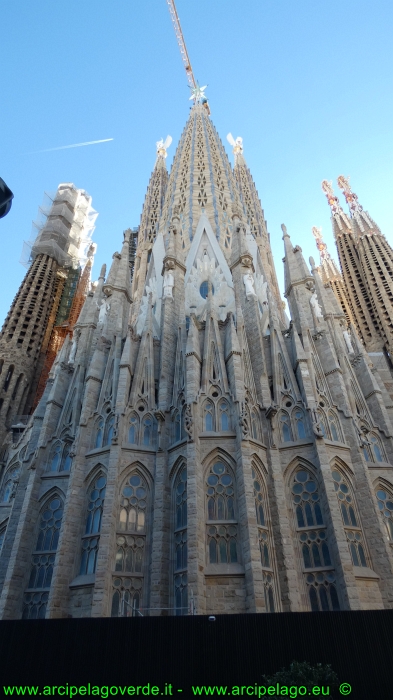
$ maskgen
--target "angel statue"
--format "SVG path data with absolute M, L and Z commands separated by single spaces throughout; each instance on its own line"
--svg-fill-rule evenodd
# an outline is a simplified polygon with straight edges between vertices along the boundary
M 252 272 L 249 272 L 243 276 L 243 281 L 245 286 L 246 292 L 246 296 L 247 298 L 251 297 L 255 297 L 257 296 L 255 292 L 254 286 L 254 279 L 251 273 Z
M 168 135 L 165 140 L 161 139 L 157 142 L 156 143 L 157 156 L 163 156 L 165 159 L 167 156 L 167 150 L 172 142 L 172 136 Z
M 323 316 L 320 304 L 319 304 L 316 292 L 314 292 L 311 297 L 310 300 L 310 304 L 314 312 L 316 318 L 319 319 L 323 318 Z

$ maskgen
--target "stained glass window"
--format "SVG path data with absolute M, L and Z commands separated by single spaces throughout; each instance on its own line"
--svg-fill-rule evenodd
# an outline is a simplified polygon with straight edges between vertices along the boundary
M 82 552 L 80 574 L 91 574 L 95 572 L 99 540 L 99 535 L 101 527 L 101 523 L 106 486 L 106 477 L 101 475 L 96 480 L 93 487 L 90 492 L 89 497 L 88 512 L 85 530 L 85 534 L 82 540 Z
M 355 502 L 349 482 L 339 470 L 333 469 L 332 474 L 336 493 L 340 506 L 349 549 L 353 565 L 358 566 L 366 567 L 367 565 L 364 548 L 363 535 L 355 512 L 356 508 Z
M 207 527 L 207 537 L 208 556 L 210 563 L 232 563 L 237 561 L 237 527 L 233 525 L 225 525 L 226 521 L 235 521 L 235 495 L 233 474 L 223 462 L 216 462 L 211 469 L 206 480 L 207 516 L 207 521 L 218 521 L 221 525 Z

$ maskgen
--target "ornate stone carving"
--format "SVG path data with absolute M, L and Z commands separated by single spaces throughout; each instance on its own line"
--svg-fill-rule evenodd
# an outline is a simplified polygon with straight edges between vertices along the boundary
M 321 307 L 318 301 L 317 295 L 315 290 L 310 299 L 310 305 L 314 313 L 316 320 L 319 321 L 319 319 L 323 319 L 323 316 Z
M 318 438 L 322 438 L 324 437 L 317 411 L 315 408 L 311 410 L 312 424 L 312 428 L 314 433 Z
M 248 439 L 249 433 L 249 423 L 246 408 L 244 402 L 242 402 L 241 406 L 241 410 L 239 420 L 239 425 L 241 429 L 242 437 L 242 439 Z
M 246 293 L 246 297 L 249 298 L 257 298 L 257 296 L 254 287 L 254 280 L 253 276 L 251 272 L 246 273 L 248 274 L 243 275 L 243 282 L 245 287 Z
M 175 266 L 172 260 L 165 263 L 165 270 L 163 284 L 163 298 L 173 298 L 174 276 L 172 272 Z
M 193 441 L 193 423 L 192 408 L 191 404 L 187 404 L 186 407 L 184 417 L 184 426 L 185 430 L 189 437 L 189 441 Z
M 80 330 L 76 330 L 73 335 L 72 344 L 68 361 L 68 364 L 71 365 L 74 363 L 75 358 L 79 339 L 81 332 Z

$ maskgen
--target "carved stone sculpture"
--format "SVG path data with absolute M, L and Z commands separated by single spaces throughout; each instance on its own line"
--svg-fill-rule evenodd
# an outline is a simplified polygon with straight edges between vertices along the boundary
M 254 280 L 253 275 L 249 272 L 243 276 L 243 280 L 245 287 L 246 293 L 246 297 L 249 298 L 257 298 L 254 287 Z

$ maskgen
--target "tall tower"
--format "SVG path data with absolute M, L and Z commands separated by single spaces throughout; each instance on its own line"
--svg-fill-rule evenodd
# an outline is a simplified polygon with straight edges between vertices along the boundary
M 378 369 L 370 360 L 330 283 L 334 269 L 327 259 L 319 271 L 310 258 L 311 270 L 283 224 L 285 291 L 292 319 L 289 325 L 283 317 L 263 214 L 252 179 L 243 161 L 236 162 L 234 172 L 210 116 L 199 86 L 168 177 L 165 165 L 165 144 L 160 142 L 142 214 L 132 282 L 130 278 L 136 236 L 125 230 L 120 251 L 114 253 L 108 275 L 103 266 L 96 286 L 88 292 L 71 337 L 67 337 L 50 370 L 45 390 L 23 433 L 10 447 L 0 486 L 2 550 L 0 556 L 0 618 L 14 618 L 200 614 L 390 608 L 393 600 L 393 510 L 392 404 Z M 352 243 L 350 220 L 337 211 L 337 228 Z
M 62 305 L 70 310 L 79 274 L 78 268 L 89 245 L 96 215 L 91 206 L 91 199 L 84 190 L 78 190 L 71 183 L 60 184 L 48 211 L 42 211 L 45 220 L 38 226 L 38 233 L 31 247 L 28 271 L 13 302 L 3 325 L 0 338 L 0 445 L 15 420 L 20 424 L 21 416 L 29 413 L 34 399 L 45 356 L 59 309 Z
M 322 235 L 322 229 L 317 227 L 312 227 L 312 233 L 316 242 L 320 257 L 320 265 L 318 271 L 325 286 L 329 286 L 334 293 L 345 315 L 348 324 L 355 323 L 352 313 L 350 301 L 347 296 L 347 292 L 342 275 L 335 261 L 331 256 Z

